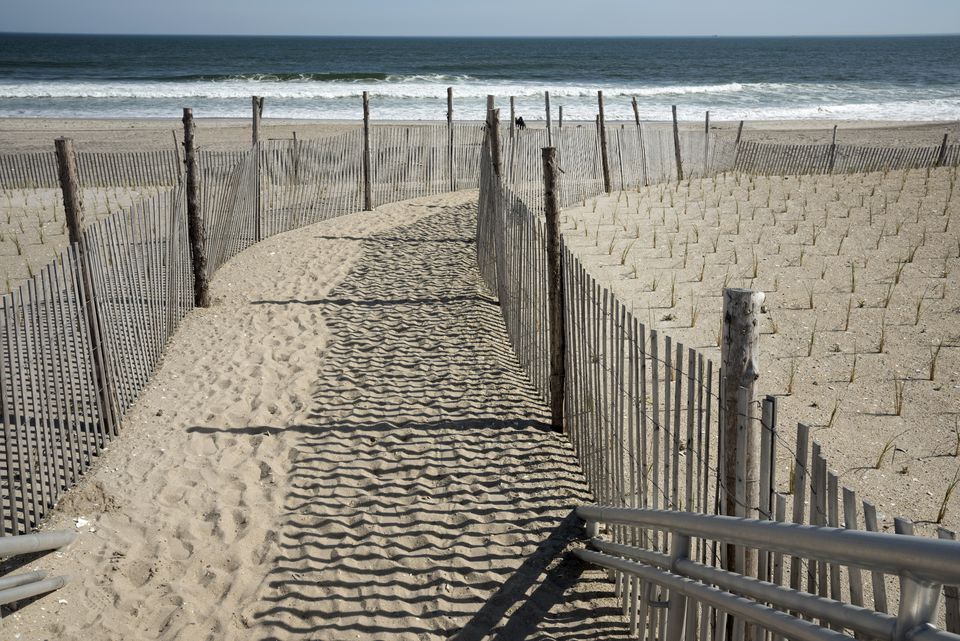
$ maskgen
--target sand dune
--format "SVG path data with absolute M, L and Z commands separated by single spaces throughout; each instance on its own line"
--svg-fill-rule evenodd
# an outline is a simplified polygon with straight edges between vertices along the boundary
M 496 304 L 481 290 L 472 240 L 476 192 L 386 206 L 374 212 L 351 215 L 269 239 L 232 260 L 214 278 L 214 306 L 190 314 L 169 347 L 164 362 L 127 420 L 127 430 L 78 488 L 62 502 L 47 527 L 73 526 L 77 517 L 88 519 L 78 543 L 41 563 L 77 577 L 73 584 L 4 620 L 5 630 L 21 639 L 239 639 L 620 638 L 625 629 L 603 576 L 564 555 L 582 533 L 570 509 L 589 498 L 568 443 L 545 429 L 546 408 L 513 361 Z

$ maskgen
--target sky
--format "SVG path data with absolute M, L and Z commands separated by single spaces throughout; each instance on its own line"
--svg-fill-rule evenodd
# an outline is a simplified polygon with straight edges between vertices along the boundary
M 317 35 L 473 36 L 600 36 L 863 35 L 960 33 L 960 0 L 593 0 L 298 0 L 0 0 L 0 31 L 64 33 Z

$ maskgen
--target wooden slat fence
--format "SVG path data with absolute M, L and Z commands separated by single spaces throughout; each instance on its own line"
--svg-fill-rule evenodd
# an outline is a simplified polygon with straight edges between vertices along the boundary
M 761 175 L 780 175 L 850 173 L 925 168 L 937 166 L 940 150 L 940 145 L 913 147 L 882 147 L 822 144 L 818 145 L 780 144 L 742 141 L 734 153 L 733 168 L 737 171 Z M 952 167 L 960 165 L 960 144 L 947 145 L 942 165 Z
M 171 149 L 162 150 L 110 152 L 77 152 L 77 163 L 80 185 L 84 187 L 172 186 L 176 184 L 180 174 L 176 150 Z M 16 154 L 0 154 L 0 188 L 10 189 L 41 188 L 54 189 L 59 187 L 55 152 L 51 151 Z
M 743 487 L 723 488 L 716 470 L 723 455 L 719 429 L 721 424 L 720 371 L 708 358 L 640 322 L 628 308 L 590 275 L 571 247 L 564 240 L 562 266 L 565 306 L 566 346 L 565 428 L 597 503 L 611 506 L 690 510 L 712 514 L 720 513 L 725 493 L 738 498 L 736 516 L 758 514 L 761 519 L 871 530 L 880 528 L 875 506 L 842 484 L 803 424 L 789 439 L 778 426 L 776 398 L 763 398 L 758 415 L 738 417 L 742 421 L 757 421 L 760 434 L 759 505 L 744 505 Z M 538 145 L 545 145 L 545 135 L 524 136 L 507 145 L 508 167 L 501 180 L 493 172 L 486 142 L 481 157 L 481 182 L 477 236 L 479 273 L 497 296 L 517 358 L 544 399 L 549 397 L 549 358 L 545 229 L 535 183 L 542 178 Z M 864 576 L 860 569 L 773 554 L 759 554 L 755 574 L 763 580 L 791 586 L 841 602 L 896 613 L 899 588 L 880 575 Z M 562 200 L 567 205 L 603 192 L 590 146 L 572 147 L 557 135 Z M 666 601 L 670 594 L 652 595 L 635 579 L 614 571 L 613 576 L 634 636 L 662 637 L 666 611 L 648 606 L 651 600 Z M 931 163 L 930 149 L 876 154 L 880 161 L 845 153 L 837 157 L 836 172 L 869 163 Z M 618 526 L 606 535 L 616 543 L 669 552 L 669 543 L 655 532 Z M 725 626 L 722 615 L 707 606 L 691 615 L 693 638 L 710 639 Z M 960 632 L 960 610 L 957 586 L 946 586 L 940 618 L 947 631 Z M 647 179 L 670 181 L 667 148 L 646 146 Z M 691 559 L 722 567 L 729 550 L 695 540 Z M 759 158 L 790 158 L 787 154 L 745 143 L 740 149 Z M 822 148 L 810 147 L 799 166 L 807 170 L 822 162 Z M 707 158 L 733 159 L 733 146 L 720 144 Z M 790 479 L 778 478 L 778 461 L 791 460 Z M 644 180 L 642 171 L 633 171 L 621 184 Z M 912 533 L 911 525 L 899 519 L 898 531 Z M 624 135 L 613 129 L 610 133 L 623 143 Z M 941 528 L 940 536 L 950 538 L 955 534 Z M 790 495 L 778 490 L 789 481 Z

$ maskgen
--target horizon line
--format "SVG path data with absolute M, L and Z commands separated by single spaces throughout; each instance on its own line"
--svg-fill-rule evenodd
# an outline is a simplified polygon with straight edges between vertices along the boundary
M 720 34 L 618 35 L 573 35 L 567 34 L 545 35 L 493 35 L 461 34 L 439 35 L 408 34 L 275 34 L 233 33 L 202 33 L 86 32 L 5 31 L 0 31 L 0 35 L 86 36 L 114 36 L 175 37 L 221 37 L 252 38 L 372 38 L 395 39 L 580 39 L 685 39 L 782 38 L 899 38 L 922 37 L 953 37 L 960 36 L 960 32 L 886 33 L 871 34 L 867 33 L 793 34 Z

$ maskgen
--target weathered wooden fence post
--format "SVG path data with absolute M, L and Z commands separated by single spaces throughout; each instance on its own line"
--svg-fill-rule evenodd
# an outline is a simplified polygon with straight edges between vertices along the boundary
M 558 106 L 558 130 L 562 130 L 563 120 L 563 105 Z
M 299 176 L 300 154 L 299 142 L 297 136 L 296 131 L 292 131 L 293 149 L 293 180 L 294 184 L 299 184 Z
M 70 244 L 74 247 L 78 263 L 80 282 L 86 309 L 87 330 L 90 340 L 91 356 L 98 393 L 99 408 L 105 431 L 115 435 L 119 434 L 119 411 L 114 402 L 112 371 L 107 347 L 101 333 L 100 314 L 96 303 L 89 257 L 83 237 L 84 215 L 74 148 L 72 139 L 58 137 L 55 141 L 59 180 L 63 197 L 65 216 Z
M 563 289 L 563 275 L 561 267 L 561 235 L 559 229 L 559 208 L 557 195 L 558 183 L 558 170 L 556 162 L 556 151 L 553 147 L 542 148 L 542 160 L 544 187 L 544 208 L 546 223 L 548 298 L 550 345 L 550 392 L 551 426 L 555 432 L 564 433 L 564 395 L 566 374 L 565 369 L 565 305 Z
M 637 134 L 641 157 L 640 162 L 643 172 L 643 185 L 646 186 L 648 182 L 645 151 L 645 146 L 642 133 L 642 129 L 637 100 L 635 96 L 633 96 L 631 101 L 634 115 Z
M 948 135 L 946 132 L 943 136 L 936 163 L 935 167 L 942 167 L 945 161 L 947 151 L 948 147 Z
M 677 176 L 678 180 L 682 181 L 684 176 L 683 174 L 681 154 L 676 105 L 672 105 L 673 132 L 675 151 L 675 157 Z
M 830 145 L 828 173 L 832 174 L 834 170 L 836 157 L 836 148 L 837 130 L 838 126 L 834 124 L 833 128 L 831 145 Z
M 514 96 L 510 96 L 509 100 L 510 108 L 510 136 L 511 140 L 515 137 L 516 127 L 515 99 Z
M 184 166 L 181 158 L 180 147 L 180 143 L 177 138 L 176 129 L 171 130 L 174 142 L 175 159 L 177 170 L 177 180 L 179 185 L 181 181 L 182 171 Z
M 486 108 L 487 113 L 488 113 L 495 108 L 495 96 L 492 94 L 488 94 L 486 99 L 486 103 L 487 107 Z
M 709 172 L 709 152 L 710 114 L 709 110 L 705 112 L 704 148 L 703 173 L 704 178 Z
M 740 146 L 744 124 L 744 120 L 740 120 L 739 123 L 735 140 L 734 149 L 734 157 L 733 166 L 735 170 L 738 166 L 740 151 Z
M 545 101 L 545 106 L 546 122 L 547 136 L 548 146 L 552 147 L 553 145 L 552 141 L 551 118 L 550 98 L 549 91 L 544 91 Z
M 447 87 L 447 119 L 448 139 L 447 143 L 448 151 L 448 167 L 450 187 L 451 191 L 455 191 L 457 187 L 457 183 L 454 164 L 454 138 L 453 119 L 454 115 L 453 96 L 453 87 Z
M 209 286 L 207 276 L 207 268 L 206 237 L 203 219 L 200 210 L 200 184 L 195 145 L 195 128 L 191 108 L 183 108 L 183 115 L 185 159 L 186 169 L 186 188 L 188 231 L 192 269 L 194 280 L 194 300 L 197 307 L 205 308 L 210 306 Z M 254 153 L 258 152 L 256 143 L 253 148 Z
M 491 160 L 495 175 L 499 177 L 502 175 L 500 137 L 499 109 L 492 108 L 488 111 L 487 118 L 488 138 L 490 146 Z
M 612 191 L 610 173 L 606 131 L 604 110 L 603 91 L 598 91 L 598 134 L 600 141 L 601 165 L 604 191 L 609 194 Z
M 252 144 L 257 145 L 260 140 L 260 130 L 264 101 L 263 97 L 257 96 L 252 96 Z
M 759 432 L 756 425 L 754 408 L 756 381 L 759 376 L 759 315 L 765 294 L 746 289 L 728 288 L 723 290 L 723 325 L 721 353 L 722 371 L 721 389 L 722 399 L 721 429 L 723 514 L 756 519 L 759 500 Z M 728 569 L 752 576 L 756 576 L 756 555 L 754 550 L 745 555 L 734 554 L 733 546 L 729 546 L 727 556 Z M 737 487 L 741 488 L 742 498 L 738 502 Z M 738 568 L 735 560 L 744 560 L 743 566 Z
M 364 211 L 372 211 L 373 207 L 372 192 L 371 165 L 370 134 L 369 100 L 368 91 L 363 91 L 362 95 L 363 117 L 363 145 L 362 158 L 363 192 Z
M 255 196 L 255 239 L 258 243 L 262 238 L 262 209 L 261 176 L 260 128 L 264 102 L 263 97 L 256 96 L 252 96 L 252 152 L 255 156 L 255 175 L 254 179 L 256 187 Z

